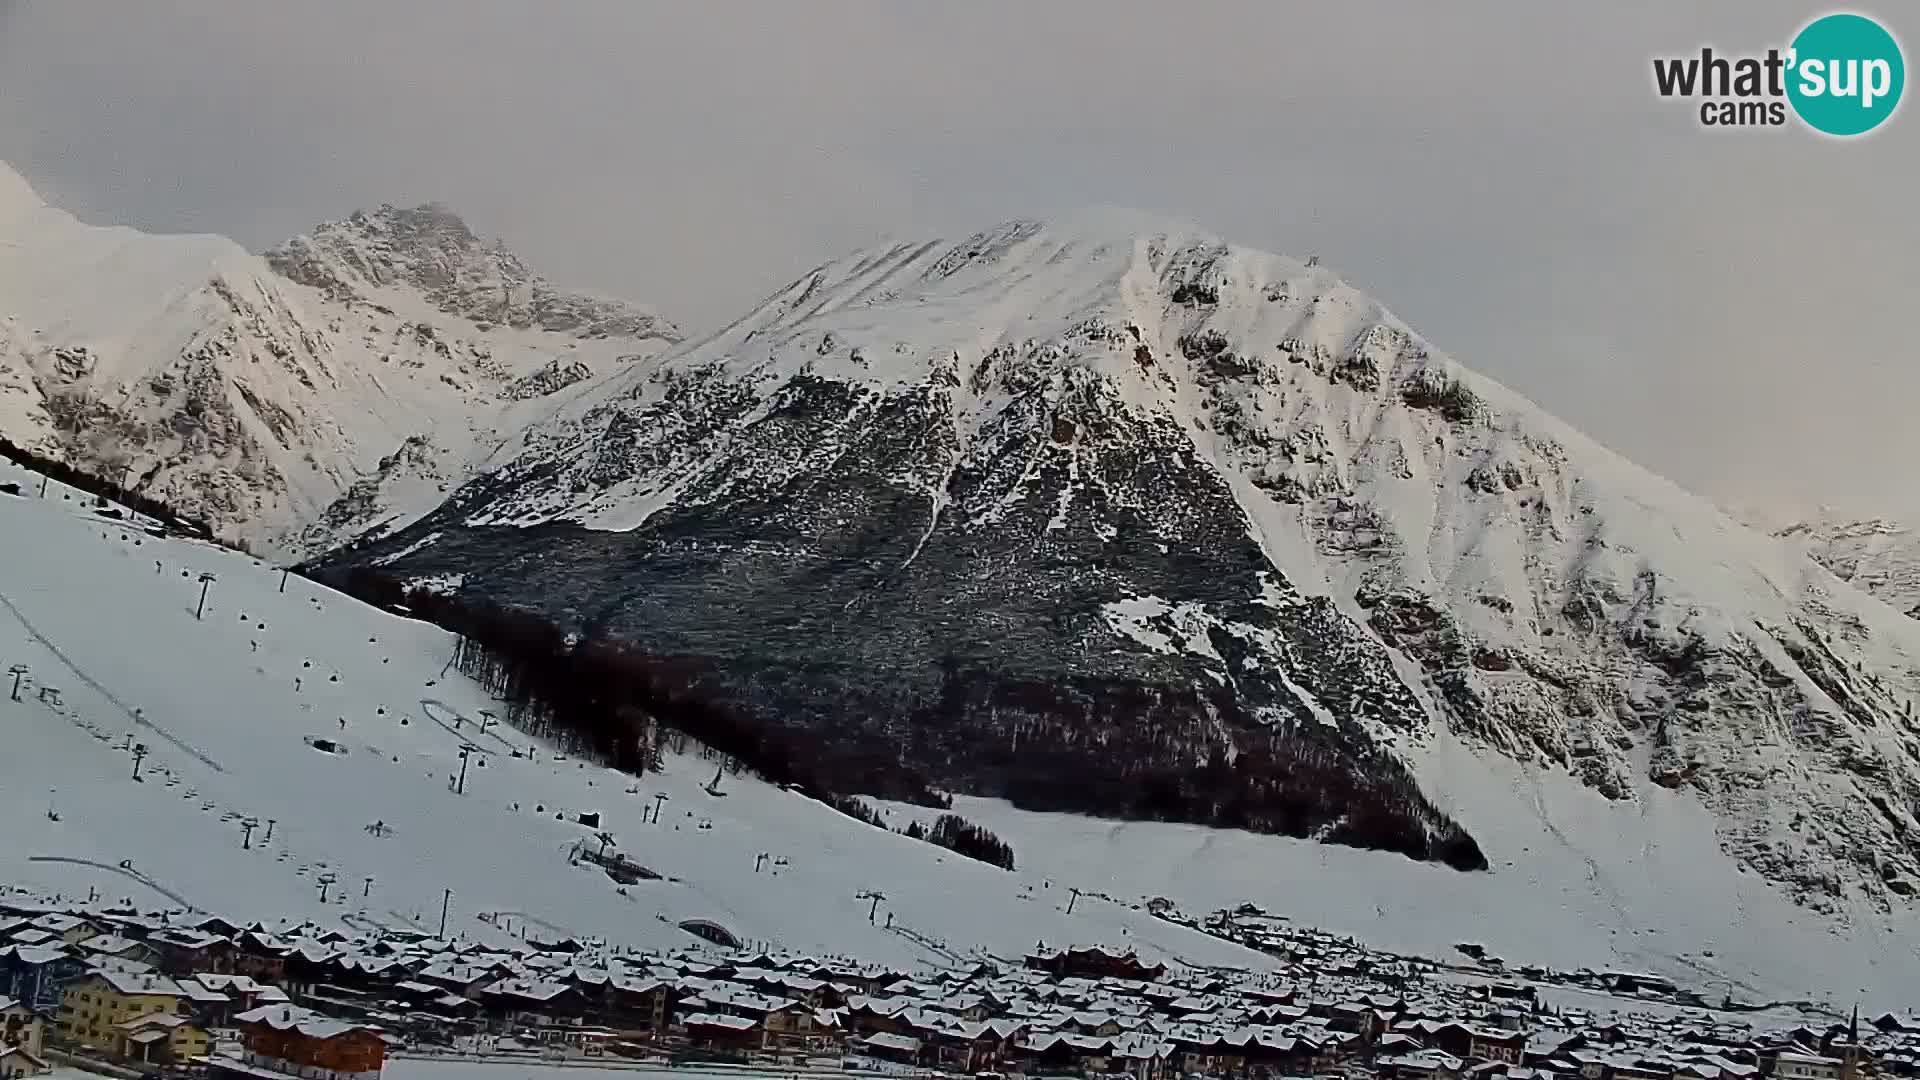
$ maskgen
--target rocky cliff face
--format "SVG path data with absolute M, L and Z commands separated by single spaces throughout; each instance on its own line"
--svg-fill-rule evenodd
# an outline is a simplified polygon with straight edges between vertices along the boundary
M 133 487 L 214 525 L 222 534 L 269 548 L 311 550 L 410 520 L 435 504 L 508 434 L 547 410 L 551 394 L 669 345 L 679 333 L 662 318 L 629 305 L 561 292 L 526 269 L 509 251 L 482 243 L 445 209 L 383 210 L 322 227 L 261 259 L 218 237 L 172 237 L 88 226 L 40 202 L 24 182 L 0 166 L 0 436 Z
M 1374 302 L 1323 271 L 1173 226 L 1100 216 L 871 251 L 819 268 L 713 339 L 587 387 L 423 522 L 330 562 L 331 572 L 456 582 L 469 601 L 535 612 L 574 635 L 680 671 L 678 692 L 806 737 L 827 774 L 882 792 L 922 784 L 1007 796 L 1028 805 L 1245 825 L 1447 859 L 1468 850 L 1468 834 L 1434 808 L 1459 777 L 1420 777 L 1421 747 L 1442 736 L 1573 776 L 1610 800 L 1634 801 L 1655 785 L 1687 792 L 1717 816 L 1723 851 L 1815 907 L 1903 904 L 1920 874 L 1920 734 L 1912 715 L 1920 632 L 1796 553 L 1603 449 L 1508 391 L 1463 369 Z
M 1775 536 L 1802 550 L 1841 579 L 1914 618 L 1920 620 L 1920 533 L 1902 523 L 1882 518 L 1858 519 L 1821 515 L 1774 529 Z
M 458 215 L 440 204 L 430 204 L 405 210 L 388 205 L 321 226 L 265 253 L 266 262 L 279 274 L 342 301 L 377 304 L 382 292 L 393 289 L 423 299 L 438 312 L 472 322 L 482 332 L 501 326 L 522 330 L 541 330 L 585 340 L 616 339 L 630 341 L 637 352 L 645 342 L 668 346 L 682 339 L 677 327 L 658 315 L 624 301 L 561 290 L 533 272 L 504 245 L 483 243 Z

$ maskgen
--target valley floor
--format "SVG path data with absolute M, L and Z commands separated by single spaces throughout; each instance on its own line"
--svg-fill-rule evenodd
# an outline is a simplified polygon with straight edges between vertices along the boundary
M 1859 910 L 1847 926 L 1799 907 L 1718 849 L 1707 814 L 1683 797 L 1658 789 L 1641 803 L 1610 803 L 1562 776 L 1534 775 L 1504 759 L 1443 745 L 1427 760 L 1429 774 L 1451 771 L 1501 778 L 1505 785 L 1426 784 L 1458 796 L 1457 817 L 1479 838 L 1493 866 L 1487 873 L 1463 873 L 1390 855 L 1232 831 L 1026 812 L 997 800 L 956 798 L 954 811 L 1002 836 L 1025 859 L 1040 852 L 1057 879 L 1128 901 L 1162 895 L 1197 913 L 1249 902 L 1389 951 L 1438 958 L 1456 956 L 1454 945 L 1475 942 L 1511 964 L 1567 969 L 1615 967 L 1657 973 L 1716 998 L 1727 992 L 1740 999 L 1894 1007 L 1920 998 L 1920 929 L 1912 919 Z M 885 804 L 894 821 L 928 813 L 922 808 Z

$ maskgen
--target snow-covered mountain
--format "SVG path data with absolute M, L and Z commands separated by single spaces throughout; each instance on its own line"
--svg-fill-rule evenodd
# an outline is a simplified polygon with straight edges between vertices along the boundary
M 582 760 L 564 747 L 485 719 L 502 705 L 448 666 L 452 636 L 425 623 L 376 610 L 265 563 L 208 544 L 153 536 L 146 522 L 94 512 L 92 500 L 55 483 L 38 499 L 39 478 L 0 459 L 0 672 L 21 671 L 0 687 L 0 887 L 166 908 L 184 904 L 239 920 L 312 917 L 328 924 L 434 929 L 449 889 L 448 936 L 487 937 L 493 912 L 553 935 L 590 935 L 655 949 L 702 945 L 680 923 L 708 919 L 748 942 L 895 964 L 950 964 L 983 948 L 1016 957 L 1038 940 L 1131 946 L 1157 958 L 1264 970 L 1263 956 L 1124 906 L 1083 898 L 1074 912 L 1036 850 L 1033 868 L 1010 873 L 862 822 L 749 776 L 730 776 L 710 795 L 714 764 L 691 745 L 667 748 L 661 769 L 636 778 Z M 625 886 L 569 852 L 605 832 L 618 852 L 662 876 Z M 875 921 L 863 889 L 885 893 Z M 202 573 L 214 575 L 198 619 Z
M 1562 909 L 1658 933 L 1640 874 L 1679 865 L 1705 902 L 1755 911 L 1782 895 L 1823 928 L 1907 927 L 1920 877 L 1920 628 L 1792 549 L 1608 451 L 1503 387 L 1470 372 L 1325 268 L 1233 246 L 1181 226 L 1104 213 L 876 249 L 821 266 L 713 337 L 623 370 L 573 396 L 426 519 L 326 564 L 338 581 L 428 582 L 470 608 L 537 612 L 577 640 L 605 644 L 659 692 L 743 719 L 825 781 L 901 797 L 927 786 L 1008 799 L 1027 808 L 1240 825 L 1469 865 L 1570 884 Z M 1699 937 L 1660 952 L 1712 970 Z M 1543 794 L 1564 780 L 1592 798 Z
M 561 290 L 533 272 L 502 244 L 485 245 L 454 212 L 435 203 L 411 209 L 383 206 L 372 212 L 357 212 L 342 222 L 328 223 L 265 254 L 269 265 L 284 277 L 321 290 L 331 298 L 359 306 L 403 305 L 422 299 L 442 313 L 467 320 L 483 333 L 499 327 L 547 331 L 577 338 L 672 344 L 681 340 L 678 329 L 657 314 L 624 301 Z
M 503 436 L 544 412 L 551 394 L 678 340 L 674 326 L 642 308 L 557 290 L 500 247 L 486 245 L 439 206 L 356 214 L 258 257 L 217 236 L 158 236 L 87 225 L 45 204 L 19 176 L 0 164 L 0 437 L 135 487 L 237 538 L 304 551 L 410 520 L 467 477 Z
M 435 928 L 445 896 L 448 934 L 491 940 L 500 915 L 549 935 L 592 935 L 653 949 L 701 944 L 680 923 L 711 920 L 749 942 L 884 963 L 948 965 L 980 954 L 1015 957 L 1038 942 L 1136 948 L 1151 960 L 1265 971 L 1279 962 L 1154 918 L 1142 908 L 1163 896 L 1192 914 L 1248 902 L 1385 947 L 1446 959 L 1456 941 L 1479 941 L 1514 964 L 1653 970 L 1705 993 L 1903 1009 L 1920 990 L 1915 923 L 1905 912 L 1858 920 L 1845 932 L 1799 908 L 1716 849 L 1712 819 L 1688 793 L 1656 789 L 1633 801 L 1608 801 L 1570 779 L 1440 735 L 1422 765 L 1426 778 L 1458 793 L 1449 806 L 1487 843 L 1494 871 L 1469 874 L 1392 856 L 1244 832 L 1019 811 L 1000 801 L 957 797 L 954 809 L 1012 842 L 1019 868 L 1009 873 L 853 820 L 745 773 L 708 792 L 715 765 L 690 745 L 641 777 L 608 771 L 548 740 L 484 720 L 507 707 L 450 667 L 451 634 L 369 606 L 250 558 L 193 541 L 155 537 L 141 520 L 108 518 L 71 492 L 0 460 L 0 672 L 23 665 L 18 701 L 0 686 L 0 881 L 6 888 L 154 907 L 187 904 L 242 921 L 287 916 L 352 927 Z M 664 876 L 624 887 L 568 853 L 606 831 L 617 851 Z M 202 573 L 212 573 L 203 619 L 196 619 Z M 470 748 L 465 793 L 450 789 Z M 896 825 L 924 810 L 890 807 Z
M 1773 528 L 1774 534 L 1802 550 L 1838 577 L 1916 619 L 1920 619 L 1920 531 L 1886 518 L 1856 519 L 1824 513 Z

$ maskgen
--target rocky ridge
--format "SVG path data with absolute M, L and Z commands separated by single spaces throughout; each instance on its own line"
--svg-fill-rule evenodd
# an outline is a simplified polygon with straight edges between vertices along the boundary
M 219 237 L 159 236 L 83 224 L 40 200 L 26 182 L 0 165 L 0 434 L 20 446 L 100 474 L 207 521 L 226 537 L 277 551 L 312 551 L 404 522 L 432 507 L 510 433 L 547 411 L 550 395 L 677 341 L 673 325 L 643 308 L 555 289 L 500 246 L 483 244 L 457 217 L 440 207 L 358 213 L 258 257 Z

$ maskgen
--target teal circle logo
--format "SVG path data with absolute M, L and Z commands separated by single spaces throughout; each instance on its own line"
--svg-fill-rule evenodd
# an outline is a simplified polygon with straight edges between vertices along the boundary
M 1843 137 L 1865 134 L 1882 124 L 1897 108 L 1904 86 L 1904 62 L 1897 40 L 1875 20 L 1857 14 L 1840 13 L 1823 16 L 1801 29 L 1792 42 L 1787 95 L 1796 113 L 1807 125 L 1824 134 Z

